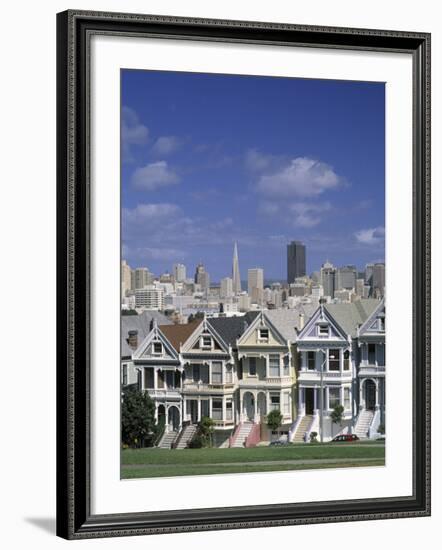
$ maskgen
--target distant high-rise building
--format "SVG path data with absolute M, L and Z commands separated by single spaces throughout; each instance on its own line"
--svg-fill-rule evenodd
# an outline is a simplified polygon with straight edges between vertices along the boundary
M 373 267 L 372 284 L 373 293 L 376 297 L 380 297 L 384 296 L 385 282 L 385 263 L 375 263 Z
M 152 286 L 148 286 L 143 288 L 137 289 L 135 291 L 135 307 L 152 310 L 164 310 L 164 293 L 163 289 L 156 288 Z
M 222 299 L 231 298 L 233 295 L 233 283 L 232 278 L 228 277 L 221 279 L 220 284 L 220 296 Z
M 210 277 L 208 272 L 206 272 L 204 265 L 200 263 L 197 267 L 196 269 L 195 276 L 195 283 L 200 285 L 200 286 L 203 291 L 207 291 L 209 289 L 210 285 Z
M 319 299 L 323 297 L 324 293 L 324 290 L 321 284 L 313 284 L 311 288 L 311 292 L 312 298 L 316 299 L 320 300 Z
M 356 294 L 362 298 L 366 297 L 365 296 L 365 287 L 366 287 L 364 278 L 359 278 L 357 279 L 356 280 L 356 286 L 355 288 Z
M 342 289 L 347 290 L 355 289 L 356 287 L 357 271 L 355 266 L 351 265 L 345 266 L 337 269 L 337 278 L 336 285 L 337 289 L 342 290 Z
M 144 267 L 139 267 L 134 270 L 134 279 L 133 284 L 134 282 L 133 288 L 134 290 L 143 288 L 148 285 L 152 284 L 153 280 L 153 274 L 149 272 L 148 268 Z
M 321 282 L 323 288 L 323 292 L 324 296 L 329 296 L 333 299 L 336 287 L 336 268 L 329 262 L 325 262 L 321 268 L 320 272 Z
M 130 267 L 127 263 L 126 260 L 123 260 L 121 266 L 121 280 L 122 290 L 121 288 L 123 298 L 126 296 L 127 292 L 131 290 L 132 288 L 132 271 Z
M 368 263 L 365 267 L 365 283 L 370 285 L 371 287 L 372 283 L 372 280 L 374 264 L 372 263 Z
M 248 270 L 248 293 L 251 298 L 252 303 L 261 304 L 264 298 L 263 289 L 264 291 L 264 272 L 262 268 L 253 268 Z
M 232 270 L 233 292 L 237 294 L 241 293 L 241 280 L 239 266 L 238 252 L 237 248 L 237 244 L 235 241 L 234 248 L 233 259 Z
M 173 275 L 176 282 L 184 282 L 186 279 L 186 267 L 184 264 L 178 263 L 179 264 L 174 264 L 173 269 Z
M 287 245 L 287 280 L 288 284 L 293 283 L 297 277 L 301 277 L 306 275 L 306 247 L 302 242 L 298 241 L 293 241 Z

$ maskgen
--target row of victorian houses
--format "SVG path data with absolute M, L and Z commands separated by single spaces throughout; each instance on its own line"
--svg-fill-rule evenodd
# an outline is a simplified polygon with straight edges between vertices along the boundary
M 286 309 L 250 312 L 242 316 L 199 319 L 188 324 L 172 324 L 159 313 L 122 317 L 122 385 L 136 383 L 142 391 L 148 392 L 155 404 L 156 419 L 165 425 L 165 432 L 159 446 L 184 448 L 193 436 L 199 421 L 206 415 L 215 422 L 215 445 L 220 446 L 249 446 L 276 436 L 269 432 L 265 420 L 269 411 L 279 409 L 284 419 L 279 433 L 291 441 L 309 441 L 311 432 L 317 432 L 320 440 L 327 441 L 339 433 L 355 433 L 360 437 L 377 437 L 380 424 L 385 424 L 385 302 L 371 299 L 351 303 L 321 304 L 315 309 L 303 306 L 295 310 Z M 338 403 L 344 407 L 342 422 L 338 425 L 332 422 L 330 414 Z

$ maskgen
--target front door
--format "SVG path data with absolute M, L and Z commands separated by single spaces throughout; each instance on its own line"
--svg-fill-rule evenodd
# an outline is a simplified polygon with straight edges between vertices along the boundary
M 198 422 L 198 401 L 196 400 L 190 400 L 190 411 L 192 425 Z
M 366 409 L 373 410 L 375 409 L 376 401 L 376 386 L 374 381 L 372 380 L 366 380 L 365 384 L 366 390 Z
M 305 414 L 310 415 L 312 415 L 314 411 L 314 388 L 305 388 Z

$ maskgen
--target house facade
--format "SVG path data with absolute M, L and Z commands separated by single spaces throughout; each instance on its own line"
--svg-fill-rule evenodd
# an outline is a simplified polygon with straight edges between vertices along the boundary
M 151 321 L 150 330 L 132 353 L 131 358 L 140 389 L 149 393 L 155 403 L 156 419 L 165 423 L 165 446 L 183 448 L 190 442 L 202 417 L 209 417 L 215 422 L 214 442 L 216 446 L 247 446 L 285 434 L 293 442 L 309 441 L 311 432 L 316 432 L 322 441 L 328 441 L 339 433 L 355 433 L 361 437 L 378 437 L 378 427 L 385 422 L 385 302 L 367 298 L 354 303 L 334 304 L 321 304 L 314 310 L 275 310 L 250 312 L 243 316 L 206 318 L 184 325 L 159 325 L 155 320 Z M 283 422 L 277 434 L 269 432 L 265 420 L 271 410 L 280 410 Z M 333 419 L 333 412 L 338 404 L 344 408 L 340 419 Z
M 298 402 L 298 415 L 289 437 L 293 440 L 302 433 L 302 440 L 308 440 L 312 432 L 316 432 L 322 441 L 328 441 L 339 433 L 354 433 L 361 438 L 379 436 L 378 426 L 385 421 L 385 301 L 368 299 L 350 303 L 321 305 L 298 335 L 297 343 L 300 365 L 297 382 Z M 333 422 L 332 412 L 338 404 L 344 408 L 340 422 Z

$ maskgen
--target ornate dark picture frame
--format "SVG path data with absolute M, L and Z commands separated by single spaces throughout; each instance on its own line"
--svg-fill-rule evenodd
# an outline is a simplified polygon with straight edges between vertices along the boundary
M 256 22 L 213 20 L 147 15 L 90 12 L 73 10 L 57 14 L 57 204 L 58 211 L 57 270 L 57 344 L 57 535 L 68 539 L 166 533 L 183 531 L 224 529 L 423 516 L 430 514 L 430 34 L 421 33 L 307 26 Z M 254 505 L 237 507 L 94 515 L 90 511 L 90 324 L 89 259 L 90 249 L 89 220 L 92 215 L 89 203 L 89 44 L 93 34 L 161 37 L 168 39 L 216 41 L 406 53 L 413 56 L 413 381 L 414 385 L 413 422 L 413 496 L 345 501 L 310 502 L 276 505 Z

